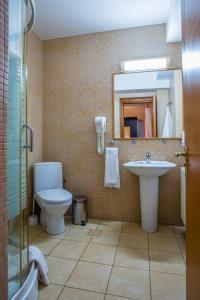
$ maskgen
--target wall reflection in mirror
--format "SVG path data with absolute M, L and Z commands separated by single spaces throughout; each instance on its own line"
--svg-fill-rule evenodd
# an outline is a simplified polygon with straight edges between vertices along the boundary
M 114 129 L 114 138 L 122 138 L 126 139 L 133 138 L 180 138 L 182 130 L 182 121 L 183 117 L 182 106 L 182 70 L 170 70 L 138 72 L 134 73 L 115 74 L 113 77 L 114 82 L 113 83 L 114 91 L 113 95 Z

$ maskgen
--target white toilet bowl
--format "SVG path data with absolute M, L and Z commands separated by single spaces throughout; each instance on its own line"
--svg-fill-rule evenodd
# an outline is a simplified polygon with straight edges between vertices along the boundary
M 41 209 L 40 218 L 40 222 L 44 229 L 50 234 L 59 234 L 64 232 L 65 228 L 64 215 L 72 204 L 72 194 L 67 191 L 63 189 L 51 189 L 49 190 L 39 191 L 36 197 L 38 203 Z
M 62 164 L 58 162 L 49 162 L 45 163 L 38 163 L 34 164 L 34 189 L 37 203 L 38 203 L 41 209 L 40 218 L 40 222 L 44 229 L 50 234 L 54 234 L 54 235 L 62 233 L 65 231 L 64 215 L 72 204 L 72 194 L 63 188 L 62 168 Z

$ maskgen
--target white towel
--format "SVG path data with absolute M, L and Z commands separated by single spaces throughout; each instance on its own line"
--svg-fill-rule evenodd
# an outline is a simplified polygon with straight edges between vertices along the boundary
M 19 275 L 20 255 L 18 251 L 19 251 L 18 245 L 16 248 L 14 245 L 8 245 L 8 281 L 10 282 L 17 279 L 19 276 Z M 25 273 L 27 270 L 27 248 L 26 248 L 22 250 L 22 260 L 21 264 L 22 268 L 22 272 Z
M 30 264 L 33 262 L 35 262 L 39 272 L 39 281 L 45 285 L 46 287 L 49 283 L 48 276 L 48 266 L 45 258 L 40 250 L 40 249 L 35 246 L 30 246 L 29 249 L 29 258 Z
M 104 186 L 107 187 L 120 188 L 120 178 L 119 169 L 118 152 L 118 148 L 106 148 L 105 161 L 105 171 L 104 182 Z
M 167 106 L 166 111 L 165 121 L 163 131 L 162 137 L 165 138 L 171 138 L 173 135 L 172 120 L 171 113 L 169 107 L 170 106 Z

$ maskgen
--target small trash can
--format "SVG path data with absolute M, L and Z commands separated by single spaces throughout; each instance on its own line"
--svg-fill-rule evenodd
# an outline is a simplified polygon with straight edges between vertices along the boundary
M 82 195 L 78 195 L 73 198 L 72 209 L 72 220 L 73 224 L 85 226 L 88 220 L 87 217 L 87 203 L 88 199 L 86 196 Z

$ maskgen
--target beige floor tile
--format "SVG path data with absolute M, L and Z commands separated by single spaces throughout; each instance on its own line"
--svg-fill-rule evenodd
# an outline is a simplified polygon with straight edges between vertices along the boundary
M 29 231 L 29 235 L 36 236 L 37 236 L 43 232 L 44 232 L 44 230 L 41 226 L 40 224 L 36 224 L 38 225 L 31 226 L 30 225 L 28 229 Z
M 80 290 L 81 289 L 76 289 L 65 287 L 59 298 L 59 300 L 104 300 L 104 295 L 102 294 L 97 293 L 88 291 Z
M 148 249 L 148 239 L 147 235 L 137 234 L 122 233 L 120 237 L 119 244 L 119 246 L 126 247 L 134 248 L 139 249 Z
M 64 239 L 77 241 L 88 242 L 89 242 L 91 238 L 92 237 L 88 235 L 89 229 L 81 228 L 71 228 L 65 236 Z
M 103 219 L 98 227 L 98 229 L 103 230 L 109 231 L 113 231 L 120 232 L 122 228 L 123 223 L 124 222 L 120 221 L 104 220 Z
M 150 260 L 150 270 L 152 271 L 156 271 L 160 272 L 176 274 L 185 275 L 186 270 L 184 261 L 182 255 L 180 254 L 166 252 L 156 251 L 151 251 L 149 252 Z
M 149 233 L 149 235 L 155 236 L 153 235 L 160 236 L 165 236 L 174 238 L 175 237 L 175 233 L 173 227 L 174 226 L 164 225 L 160 225 L 159 224 L 158 229 L 155 233 Z
M 150 287 L 149 272 L 147 271 L 130 269 L 118 267 L 113 267 L 112 273 L 111 276 L 108 287 L 107 293 L 113 295 L 124 297 L 127 297 L 132 299 L 145 300 L 150 300 Z
M 56 300 L 59 296 L 63 288 L 63 286 L 56 285 L 52 284 L 48 285 L 47 287 L 43 286 L 40 287 L 38 300 Z
M 94 219 L 90 218 L 89 217 L 88 222 L 85 227 L 91 229 L 97 229 L 97 228 L 101 221 L 101 219 Z
M 105 293 L 109 278 L 111 270 L 111 266 L 85 262 L 80 261 L 76 267 L 67 283 L 68 288 L 69 287 L 78 288 L 82 289 L 101 293 Z
M 40 236 L 32 240 L 31 244 L 36 246 L 41 250 L 44 255 L 49 255 L 51 252 L 56 246 L 60 241 L 60 239 L 50 238 L 42 237 Z
M 69 229 L 65 229 L 65 232 L 60 234 L 52 235 L 51 235 L 44 231 L 43 232 L 38 235 L 41 236 L 49 238 L 63 239 L 67 233 L 68 231 L 69 233 Z
M 72 219 L 71 216 L 65 216 L 65 225 L 66 229 L 77 228 L 81 228 L 81 226 L 80 225 L 76 225 L 72 223 Z
M 155 272 L 151 272 L 151 282 L 152 300 L 185 300 L 186 298 L 186 281 L 185 276 L 184 276 L 169 274 Z
M 38 224 L 34 226 L 30 226 L 29 229 L 29 238 L 30 236 L 34 237 L 33 236 L 37 237 L 41 236 L 49 238 L 55 238 L 60 239 L 64 238 L 64 237 L 66 234 L 68 230 L 67 228 L 64 233 L 55 235 L 51 235 L 46 232 L 42 227 L 40 224 Z
M 178 243 L 182 253 L 185 254 L 186 254 L 186 239 L 184 238 L 178 238 Z
M 124 300 L 128 298 L 121 297 L 110 295 L 106 295 L 105 298 L 105 300 Z
M 65 285 L 71 273 L 75 267 L 76 265 L 76 261 L 74 260 L 60 258 L 49 256 L 48 256 L 47 260 L 49 271 L 48 275 L 49 277 L 49 281 L 52 283 L 56 284 Z
M 66 240 L 62 240 L 60 243 L 54 250 L 51 254 L 53 256 L 65 258 L 74 259 L 79 259 L 87 245 L 87 243 L 82 242 L 70 241 Z
M 149 270 L 149 263 L 148 256 L 148 252 L 147 250 L 143 250 L 137 249 L 127 248 L 119 247 L 116 255 L 114 265 L 129 268 L 140 269 L 145 270 Z
M 71 223 L 67 223 L 65 226 L 67 227 L 65 228 L 69 230 L 73 228 L 79 229 L 77 228 L 80 228 L 81 230 L 82 226 L 80 225 L 76 225 Z M 84 225 L 84 227 L 85 227 L 85 226 Z
M 102 219 L 100 223 L 102 225 L 112 226 L 113 225 L 119 225 L 117 226 L 122 225 L 123 225 L 123 221 L 111 220 Z
M 114 261 L 114 258 L 116 253 L 117 247 L 108 245 L 94 244 L 89 244 L 80 259 L 84 261 L 93 262 L 104 264 L 112 265 Z
M 88 231 L 89 236 L 100 236 L 102 234 L 102 230 L 96 229 L 89 229 L 89 233 Z
M 91 243 L 94 243 L 103 244 L 117 246 L 119 240 L 120 234 L 120 232 L 104 231 L 103 231 L 100 236 L 94 236 L 91 241 Z
M 123 226 L 122 227 L 122 231 L 123 233 L 127 233 L 140 234 L 147 235 L 147 233 L 142 230 L 141 223 L 140 223 L 124 222 Z
M 30 243 L 36 238 L 35 234 L 34 236 L 29 234 L 29 243 Z
M 70 218 L 66 218 L 65 216 L 65 221 L 67 228 L 71 229 L 72 228 L 82 228 L 97 229 L 97 228 L 101 221 L 100 219 L 96 219 L 90 218 L 89 217 L 88 222 L 85 226 L 77 225 L 73 224 L 71 219 Z
M 171 238 L 166 236 L 159 236 L 153 235 L 155 236 L 150 235 L 149 238 L 149 249 L 151 250 L 160 251 L 169 252 L 180 253 L 180 250 L 176 239 L 175 238 Z
M 175 234 L 177 238 L 185 238 L 186 236 L 186 228 L 183 226 L 173 226 Z
M 98 227 L 99 230 L 112 231 L 117 232 L 121 232 L 122 226 L 123 225 L 117 225 L 119 224 L 113 225 L 101 225 L 101 223 Z

